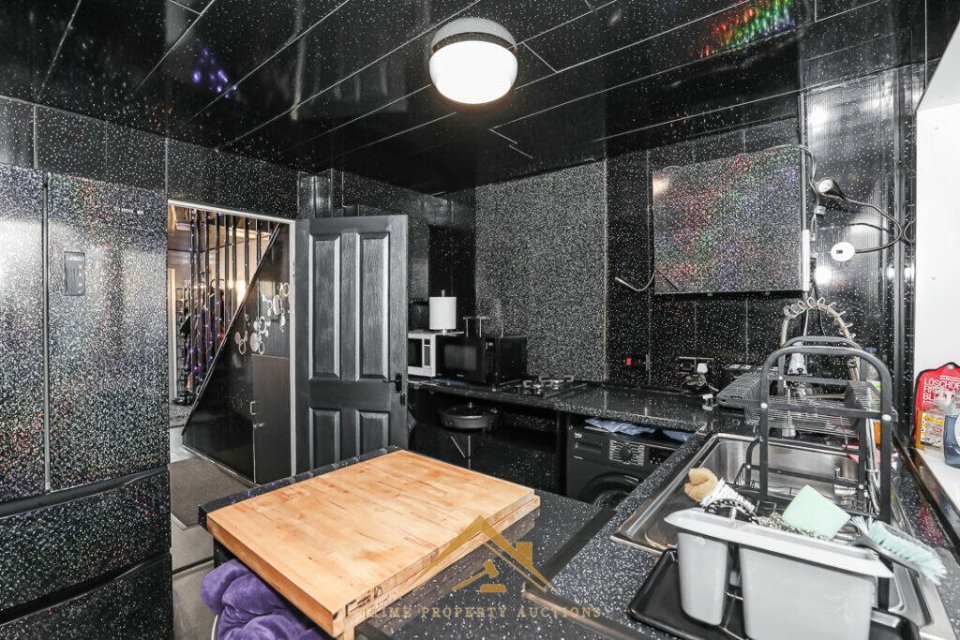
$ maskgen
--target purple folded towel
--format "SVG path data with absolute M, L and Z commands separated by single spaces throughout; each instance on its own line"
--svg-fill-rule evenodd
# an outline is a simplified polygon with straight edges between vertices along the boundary
M 231 560 L 210 572 L 202 581 L 201 598 L 219 617 L 216 640 L 324 640 L 330 637 L 317 627 L 238 560 Z

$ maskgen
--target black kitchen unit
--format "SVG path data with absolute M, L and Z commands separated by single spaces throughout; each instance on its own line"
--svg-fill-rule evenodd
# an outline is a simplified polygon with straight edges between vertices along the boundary
M 558 418 L 554 412 L 545 409 L 477 400 L 418 390 L 411 395 L 410 406 L 416 423 L 411 435 L 411 450 L 521 484 L 556 493 L 563 493 L 561 438 L 557 438 Z M 466 405 L 492 412 L 494 416 L 493 426 L 486 430 L 468 431 L 446 428 L 442 424 L 441 412 Z
M 494 387 L 471 385 L 445 380 L 416 380 L 411 384 L 410 403 L 414 426 L 411 435 L 411 448 L 416 451 L 518 483 L 552 491 L 604 507 L 613 507 L 667 459 L 691 432 L 706 427 L 711 416 L 698 398 L 671 393 L 594 385 L 566 376 L 529 378 Z M 492 416 L 492 427 L 470 431 L 444 426 L 444 415 L 451 410 Z M 638 433 L 617 433 L 610 420 Z M 588 423 L 597 419 L 600 427 Z

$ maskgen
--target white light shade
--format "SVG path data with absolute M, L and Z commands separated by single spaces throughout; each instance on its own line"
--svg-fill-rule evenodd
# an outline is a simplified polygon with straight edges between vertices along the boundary
M 431 79 L 441 94 L 454 101 L 466 104 L 481 104 L 493 101 L 503 96 L 509 91 L 516 79 L 518 67 L 516 57 L 511 47 L 516 46 L 511 35 L 501 26 L 488 20 L 468 18 L 452 22 L 439 30 L 434 39 L 429 65 Z

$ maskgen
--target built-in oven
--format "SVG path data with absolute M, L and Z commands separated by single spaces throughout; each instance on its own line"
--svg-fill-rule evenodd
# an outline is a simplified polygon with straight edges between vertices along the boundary
M 407 351 L 408 357 L 408 375 L 426 377 L 435 377 L 437 373 L 436 359 L 437 349 L 437 338 L 438 334 L 426 331 L 413 331 L 408 333 Z
M 494 386 L 522 378 L 526 375 L 527 357 L 527 339 L 523 336 L 499 336 L 477 337 L 437 335 L 437 371 L 439 376 L 476 384 Z

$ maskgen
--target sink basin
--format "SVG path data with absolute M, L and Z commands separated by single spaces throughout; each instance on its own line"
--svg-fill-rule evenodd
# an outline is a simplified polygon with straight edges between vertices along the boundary
M 759 448 L 751 437 L 729 434 L 718 434 L 709 439 L 701 451 L 673 480 L 660 495 L 640 507 L 613 535 L 616 540 L 646 547 L 659 551 L 676 546 L 676 530 L 663 520 L 670 514 L 696 505 L 683 491 L 688 469 L 695 467 L 706 467 L 750 498 L 759 485 Z M 845 509 L 860 509 L 867 498 L 857 477 L 858 465 L 844 453 L 814 444 L 772 440 L 769 449 L 769 493 L 771 498 L 787 503 L 803 485 L 810 485 L 826 497 Z
M 720 478 L 732 483 L 748 498 L 755 498 L 759 480 L 758 472 L 759 450 L 752 437 L 721 433 L 712 436 L 686 466 L 681 469 L 660 494 L 644 502 L 612 535 L 613 541 L 641 547 L 658 552 L 676 546 L 677 530 L 663 520 L 671 513 L 690 508 L 696 504 L 682 492 L 689 469 L 699 466 L 709 468 Z M 859 465 L 844 453 L 832 448 L 810 443 L 785 440 L 771 440 L 769 450 L 769 497 L 784 506 L 802 486 L 809 485 L 846 510 L 867 511 L 865 504 L 872 504 L 857 477 Z M 917 626 L 922 640 L 956 640 L 949 618 L 935 586 L 928 579 L 915 576 L 896 564 L 893 568 L 895 578 L 890 581 L 890 610 L 913 621 Z M 903 528 L 904 521 L 894 493 L 894 524 Z

